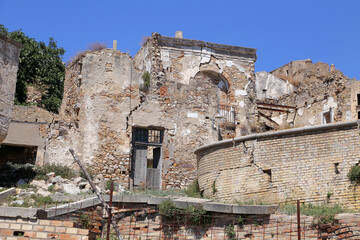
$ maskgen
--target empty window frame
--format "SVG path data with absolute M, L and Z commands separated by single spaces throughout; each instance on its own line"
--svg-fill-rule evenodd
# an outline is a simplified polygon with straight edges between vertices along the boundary
M 328 111 L 326 111 L 322 113 L 322 123 L 324 124 L 328 124 L 333 122 L 333 112 L 331 109 Z
M 161 144 L 162 142 L 162 138 L 163 134 L 162 130 L 154 129 L 136 128 L 135 127 L 134 136 L 134 141 L 138 143 L 154 143 Z

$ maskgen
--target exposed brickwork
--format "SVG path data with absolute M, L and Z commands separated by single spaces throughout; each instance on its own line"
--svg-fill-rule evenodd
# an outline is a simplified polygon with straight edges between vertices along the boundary
M 327 201 L 334 203 L 340 203 L 353 208 L 359 208 L 359 190 L 348 181 L 347 176 L 349 169 L 360 161 L 360 140 L 358 127 L 355 121 L 350 124 L 343 124 L 327 128 L 313 127 L 311 131 L 301 131 L 285 134 L 277 133 L 249 136 L 243 140 L 237 139 L 233 142 L 229 141 L 226 143 L 215 145 L 209 148 L 205 147 L 197 151 L 198 159 L 198 172 L 200 188 L 206 196 L 211 197 L 224 201 L 231 201 L 235 199 L 245 202 L 252 200 L 260 202 L 277 203 L 294 200 L 300 198 L 302 202 L 313 203 L 323 203 Z M 332 197 L 327 198 L 329 192 Z
M 22 219 L 4 218 L 0 218 L 0 239 L 5 240 L 20 239 L 48 239 L 71 240 L 88 240 L 88 230 L 75 228 L 74 223 L 70 221 L 48 220 L 34 220 Z

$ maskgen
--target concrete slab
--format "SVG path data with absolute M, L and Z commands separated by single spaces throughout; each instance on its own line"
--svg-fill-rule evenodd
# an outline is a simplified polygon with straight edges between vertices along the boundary
M 204 210 L 213 212 L 228 213 L 232 213 L 232 210 L 234 205 L 232 204 L 227 204 L 211 202 L 206 202 L 202 204 L 204 205 L 203 206 Z
M 16 190 L 15 188 L 12 188 L 8 189 L 4 191 L 0 192 L 0 201 L 7 199 L 8 197 L 16 194 Z
M 34 208 L 30 208 L 12 207 L 0 207 L 0 215 L 1 217 L 16 218 L 22 218 L 37 219 L 37 211 L 40 209 Z
M 72 203 L 60 205 L 52 208 L 46 209 L 47 214 L 47 218 L 50 218 L 61 215 L 66 214 L 77 211 L 80 209 L 81 209 L 97 205 L 101 203 L 98 197 L 94 197 L 90 198 L 79 201 Z
M 236 214 L 263 214 L 267 215 L 275 213 L 277 209 L 277 206 L 275 205 L 235 205 L 237 206 L 233 206 L 233 213 Z

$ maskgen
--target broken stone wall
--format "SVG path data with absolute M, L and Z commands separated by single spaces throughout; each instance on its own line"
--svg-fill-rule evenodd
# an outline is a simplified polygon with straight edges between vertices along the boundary
M 109 49 L 103 49 L 96 52 L 86 52 L 76 61 L 67 67 L 66 72 L 64 99 L 61 108 L 61 116 L 66 120 L 54 124 L 52 130 L 55 134 L 49 141 L 47 153 L 51 162 L 72 165 L 73 159 L 68 150 L 71 146 L 79 157 L 87 166 L 91 166 L 91 172 L 101 174 L 106 178 L 120 181 L 123 186 L 128 187 L 130 171 L 131 132 L 127 121 L 131 112 L 139 103 L 138 90 L 139 76 L 133 68 L 131 59 L 128 55 Z
M 46 148 L 46 162 L 71 166 L 74 160 L 67 149 L 73 148 L 83 162 L 96 174 L 102 174 L 105 179 L 117 180 L 126 188 L 131 187 L 132 162 L 132 135 L 135 128 L 161 129 L 163 133 L 160 168 L 162 173 L 162 188 L 183 188 L 195 179 L 197 165 L 194 150 L 205 143 L 218 140 L 218 126 L 223 138 L 230 138 L 253 131 L 249 123 L 253 122 L 254 114 L 253 92 L 254 66 L 257 50 L 244 48 L 214 44 L 191 40 L 169 38 L 154 34 L 144 45 L 132 60 L 128 55 L 109 49 L 105 49 L 94 52 L 86 52 L 80 55 L 77 60 L 67 66 L 63 99 L 59 119 L 51 121 L 48 126 L 48 138 Z M 141 77 L 145 71 L 150 74 L 150 85 L 148 89 L 141 88 L 144 81 Z M 236 114 L 232 113 L 231 109 L 238 110 Z M 219 120 L 214 117 L 222 114 Z M 233 124 L 228 124 L 230 117 Z
M 0 143 L 4 140 L 7 134 L 8 129 L 10 121 L 12 109 L 14 104 L 14 98 L 16 83 L 20 51 L 22 47 L 22 45 L 11 39 L 5 36 L 0 34 L 0 91 Z
M 221 126 L 221 133 L 224 138 L 230 138 L 243 133 L 239 131 L 247 127 L 246 123 L 252 118 L 251 112 L 252 106 L 247 93 L 252 91 L 249 86 L 254 76 L 254 63 L 256 59 L 255 50 L 207 43 L 200 41 L 163 37 L 155 33 L 146 43 L 134 58 L 135 68 L 142 72 L 149 71 L 151 78 L 149 90 L 143 93 L 144 100 L 131 116 L 131 125 L 141 127 L 149 127 L 153 126 L 164 128 L 164 142 L 162 151 L 162 188 L 183 188 L 196 178 L 196 159 L 193 153 L 194 149 L 207 142 L 216 141 L 218 136 L 216 127 Z M 233 107 L 238 110 L 238 114 L 234 116 L 234 126 L 227 130 L 225 115 L 220 121 L 214 117 L 221 112 L 230 112 L 217 105 Z M 221 90 L 218 86 L 221 82 L 226 86 L 226 91 Z M 252 129 L 245 129 L 246 132 Z
M 274 132 L 247 136 L 230 141 L 225 141 L 204 146 L 197 150 L 199 182 L 201 191 L 208 197 L 230 202 L 235 199 L 244 202 L 253 201 L 263 203 L 282 203 L 299 199 L 307 203 L 339 203 L 352 208 L 360 208 L 358 199 L 359 193 L 358 189 L 348 181 L 347 175 L 351 167 L 358 163 L 360 159 L 360 140 L 357 122 L 348 122 Z
M 341 122 L 357 120 L 357 94 L 359 91 L 359 82 L 354 79 L 349 79 L 341 72 L 334 67 L 322 62 L 312 63 L 310 59 L 306 60 L 295 61 L 285 65 L 271 72 L 271 74 L 289 82 L 296 88 L 294 92 L 270 100 L 266 98 L 265 102 L 270 103 L 296 107 L 297 109 L 294 117 L 292 114 L 293 119 L 288 119 L 288 113 L 269 112 L 265 112 L 266 116 L 277 123 L 280 128 L 310 126 L 324 124 L 331 122 Z

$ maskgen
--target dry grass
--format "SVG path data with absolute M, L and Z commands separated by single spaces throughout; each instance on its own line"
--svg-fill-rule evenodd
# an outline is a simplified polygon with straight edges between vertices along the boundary
M 97 41 L 95 42 L 93 42 L 88 45 L 86 49 L 86 50 L 95 51 L 101 50 L 109 47 L 107 45 L 106 43 L 102 43 Z
M 146 43 L 150 38 L 149 36 L 143 36 L 140 42 L 140 47 L 144 46 Z
M 106 43 L 102 43 L 97 41 L 95 42 L 91 42 L 93 43 L 88 44 L 85 50 L 78 50 L 76 53 L 76 54 L 69 58 L 69 59 L 66 64 L 67 65 L 68 65 L 77 60 L 81 58 L 86 52 L 91 51 L 96 51 L 104 49 L 108 47 Z

